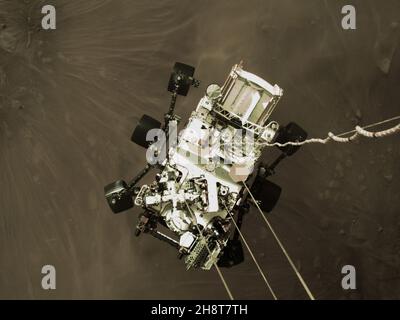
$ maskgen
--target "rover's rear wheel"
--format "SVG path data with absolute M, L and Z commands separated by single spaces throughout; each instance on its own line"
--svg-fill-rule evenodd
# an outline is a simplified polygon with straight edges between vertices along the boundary
M 223 250 L 223 252 L 217 264 L 220 267 L 229 268 L 237 265 L 243 262 L 244 260 L 244 254 L 242 244 L 240 240 L 236 240 L 229 239 L 226 246 Z
M 252 187 L 252 192 L 255 199 L 259 201 L 259 206 L 262 210 L 267 212 L 271 212 L 276 205 L 280 197 L 282 191 L 281 187 L 272 182 L 261 177 L 257 177 Z
M 115 214 L 128 210 L 134 206 L 132 196 L 128 189 L 128 186 L 126 182 L 122 180 L 118 180 L 104 187 L 104 191 L 107 202 L 111 209 Z

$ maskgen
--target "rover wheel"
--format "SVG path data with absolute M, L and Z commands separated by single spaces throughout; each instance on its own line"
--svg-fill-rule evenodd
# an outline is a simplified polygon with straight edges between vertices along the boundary
M 157 120 L 147 115 L 143 115 L 141 119 L 139 121 L 131 137 L 131 141 L 145 148 L 149 147 L 150 143 L 146 138 L 148 131 L 152 129 L 160 129 L 161 127 L 161 123 Z
M 170 79 L 168 85 L 168 91 L 174 92 L 175 88 L 175 84 L 178 84 L 179 86 L 177 94 L 184 96 L 186 96 L 193 81 L 194 71 L 195 73 L 195 68 L 189 65 L 178 62 L 176 62 L 174 66 L 173 71 L 171 74 Z
M 252 192 L 255 199 L 259 201 L 259 206 L 262 210 L 267 212 L 271 212 L 276 205 L 280 197 L 282 191 L 281 187 L 270 181 L 260 177 L 257 177 L 252 187 Z
M 219 267 L 223 267 L 228 268 L 235 266 L 243 262 L 244 260 L 244 254 L 242 244 L 240 240 L 234 240 L 230 239 L 227 244 L 225 248 L 224 248 L 221 256 L 217 264 Z
M 308 135 L 306 131 L 297 124 L 292 122 L 285 126 L 279 129 L 275 141 L 279 143 L 283 144 L 287 142 L 300 142 L 305 141 Z M 288 156 L 291 156 L 299 150 L 300 146 L 291 146 L 290 145 L 283 147 L 279 147 L 280 150 Z
M 115 214 L 128 210 L 134 206 L 132 196 L 128 189 L 126 182 L 122 180 L 118 180 L 104 187 L 105 197 L 111 209 Z

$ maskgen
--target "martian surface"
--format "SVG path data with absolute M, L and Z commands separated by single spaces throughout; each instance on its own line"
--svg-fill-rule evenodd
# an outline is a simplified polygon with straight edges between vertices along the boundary
M 209 83 L 223 83 L 232 65 L 243 59 L 245 69 L 283 88 L 284 94 L 272 117 L 283 125 L 293 121 L 302 125 L 312 137 L 325 137 L 329 131 L 338 133 L 400 115 L 400 2 L 396 0 L 300 0 L 191 0 L 144 1 L 140 0 L 0 0 L 0 299 L 228 299 L 227 294 L 216 271 L 186 270 L 175 249 L 149 236 L 134 237 L 133 233 L 140 210 L 135 208 L 124 214 L 113 215 L 103 196 L 103 186 L 120 178 L 129 180 L 146 164 L 145 150 L 129 141 L 132 131 L 143 112 L 161 120 L 168 107 L 170 96 L 166 89 L 171 70 L 176 61 L 194 65 L 201 86 L 191 89 L 187 97 L 179 97 L 176 112 L 185 120 L 194 109 Z M 400 139 L 398 135 L 380 139 L 362 139 L 350 144 L 307 145 L 279 166 L 272 180 L 284 189 L 280 201 L 268 218 L 317 299 L 400 299 Z M 243 233 L 279 299 L 308 299 L 306 294 L 258 212 L 254 207 L 244 220 Z M 272 299 L 250 255 L 246 251 L 244 264 L 222 271 L 235 299 Z M 343 30 L 341 8 L 350 2 L 356 8 L 357 30 Z M 56 30 L 43 30 L 41 8 L 48 3 L 56 8 Z M 56 290 L 42 290 L 43 265 L 53 265 L 56 269 Z M 344 290 L 341 285 L 344 265 L 353 265 L 356 270 L 356 290 Z M 279 153 L 276 148 L 266 148 L 264 158 L 268 162 Z

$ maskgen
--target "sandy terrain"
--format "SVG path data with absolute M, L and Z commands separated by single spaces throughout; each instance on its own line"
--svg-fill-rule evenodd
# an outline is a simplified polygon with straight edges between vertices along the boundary
M 216 272 L 186 271 L 173 248 L 150 237 L 133 238 L 133 231 L 138 210 L 114 217 L 103 199 L 103 185 L 121 177 L 129 180 L 145 163 L 144 150 L 129 141 L 136 120 L 144 112 L 160 119 L 168 106 L 167 80 L 174 61 L 182 61 L 196 66 L 196 76 L 203 82 L 199 89 L 192 89 L 188 97 L 179 99 L 177 112 L 186 118 L 210 82 L 222 83 L 233 64 L 243 59 L 248 70 L 284 88 L 285 94 L 273 117 L 280 122 L 297 121 L 314 137 L 324 136 L 330 129 L 337 133 L 351 129 L 357 123 L 366 124 L 397 115 L 400 110 L 400 3 L 396 0 L 352 0 L 357 9 L 357 31 L 343 31 L 340 25 L 340 8 L 349 1 L 294 0 L 220 1 L 59 0 L 55 1 L 0 0 L 0 298 L 106 298 L 137 299 L 142 298 L 185 299 L 200 298 L 223 299 L 228 298 Z M 321 299 L 378 298 L 400 298 L 400 144 L 398 136 L 376 141 L 362 140 L 351 145 L 307 146 L 281 166 L 273 180 L 283 186 L 283 196 L 270 219 L 316 297 Z M 245 221 L 243 231 L 280 298 L 306 299 L 305 294 L 273 239 L 262 223 L 257 211 L 252 210 Z M 271 299 L 248 254 L 245 263 L 224 273 L 235 297 L 243 299 Z M 57 31 L 45 31 L 40 29 L 41 7 L 45 4 L 55 4 L 57 11 Z M 357 270 L 357 291 L 344 292 L 340 286 L 342 265 L 353 264 Z M 51 264 L 57 268 L 57 290 L 49 292 L 41 289 L 41 266 Z M 276 150 L 267 150 L 266 159 L 276 155 Z

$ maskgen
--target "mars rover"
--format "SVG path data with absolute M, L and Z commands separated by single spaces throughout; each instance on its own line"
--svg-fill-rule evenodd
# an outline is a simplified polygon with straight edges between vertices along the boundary
M 164 123 L 145 115 L 140 120 L 132 135 L 131 140 L 147 150 L 148 165 L 135 177 L 129 183 L 119 180 L 104 187 L 105 196 L 111 209 L 116 214 L 136 206 L 142 209 L 135 232 L 137 236 L 146 233 L 168 243 L 177 249 L 187 268 L 200 268 L 208 270 L 215 264 L 221 267 L 230 267 L 241 263 L 244 259 L 242 246 L 238 232 L 242 224 L 243 217 L 254 202 L 249 196 L 249 190 L 258 201 L 257 205 L 265 212 L 270 212 L 278 201 L 281 191 L 280 187 L 268 180 L 278 163 L 285 158 L 294 154 L 299 147 L 290 145 L 280 148 L 283 153 L 270 165 L 259 162 L 266 143 L 296 141 L 304 141 L 307 136 L 306 132 L 293 122 L 283 127 L 271 119 L 271 114 L 282 96 L 282 89 L 243 69 L 242 63 L 235 65 L 223 85 L 212 84 L 207 87 L 204 97 L 200 101 L 174 142 L 172 137 L 181 118 L 173 113 L 178 95 L 186 96 L 191 86 L 198 87 L 200 82 L 194 78 L 194 67 L 181 63 L 175 63 L 168 85 L 168 90 L 172 95 L 169 109 L 164 118 Z M 154 183 L 138 186 L 139 181 L 152 169 L 156 170 Z

